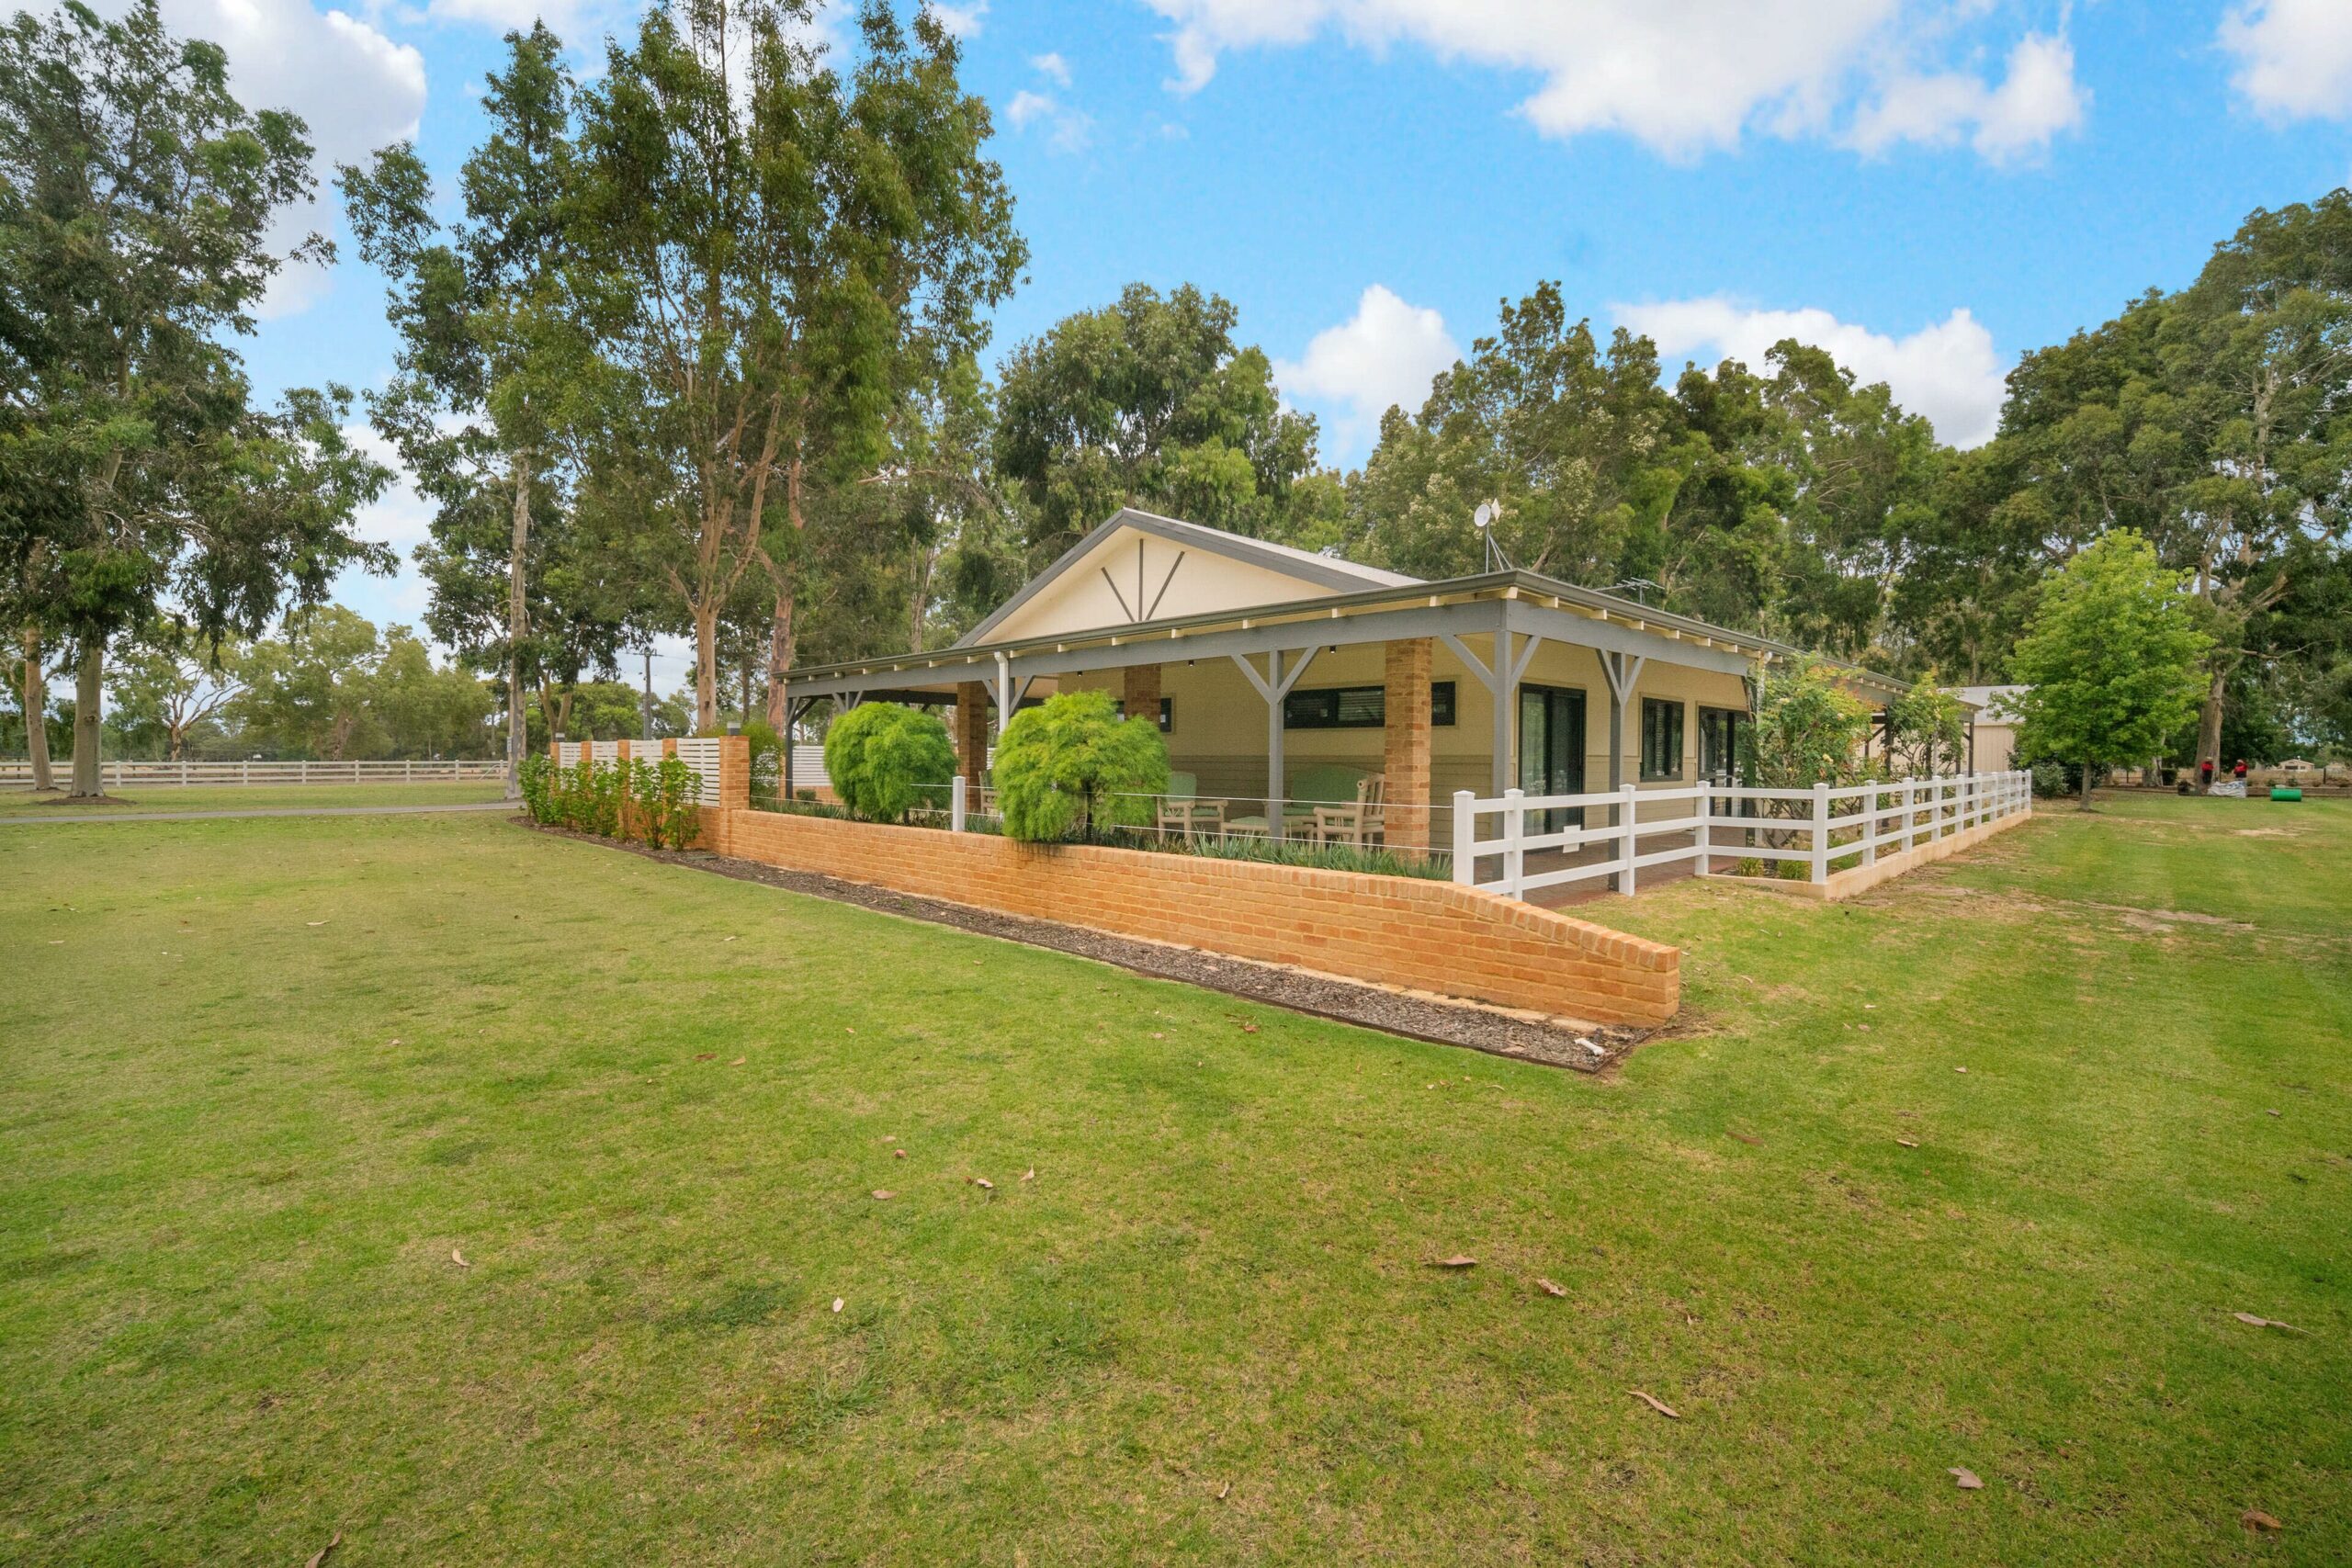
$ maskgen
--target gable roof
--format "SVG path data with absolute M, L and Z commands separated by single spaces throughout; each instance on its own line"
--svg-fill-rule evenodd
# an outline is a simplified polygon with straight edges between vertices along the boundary
M 1123 509 L 1097 526 L 954 644 L 959 648 L 981 645 L 998 626 L 1123 527 L 1157 536 L 1185 548 L 1207 551 L 1318 587 L 1343 592 L 1374 588 L 1412 586 L 1421 580 L 1128 507 Z

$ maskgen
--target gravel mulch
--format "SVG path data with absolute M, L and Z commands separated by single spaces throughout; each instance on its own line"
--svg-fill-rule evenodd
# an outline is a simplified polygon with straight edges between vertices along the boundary
M 1413 1039 L 1595 1074 L 1613 1066 L 1656 1032 L 1619 1025 L 1586 1025 L 1340 979 L 1296 969 L 967 907 L 872 886 L 703 852 L 660 850 L 528 823 L 519 817 L 515 822 L 536 831 L 624 851 L 661 862 L 1096 960 L 1131 971 Z

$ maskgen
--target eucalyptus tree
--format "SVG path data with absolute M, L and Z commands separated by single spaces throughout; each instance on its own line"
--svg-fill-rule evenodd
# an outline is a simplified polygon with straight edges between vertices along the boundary
M 20 13 L 0 31 L 0 468 L 9 496 L 0 506 L 0 610 L 11 625 L 72 645 L 76 671 L 74 795 L 99 794 L 98 741 L 107 649 L 119 637 L 160 626 L 167 607 L 191 636 L 209 641 L 261 631 L 288 600 L 316 601 L 346 565 L 388 565 L 390 553 L 352 537 L 352 517 L 390 479 L 344 437 L 347 393 L 289 392 L 277 410 L 256 409 L 233 340 L 254 330 L 254 305 L 287 259 L 328 260 L 332 250 L 315 234 L 277 254 L 266 238 L 274 217 L 313 189 L 304 123 L 282 110 L 247 111 L 229 91 L 227 61 L 217 45 L 172 38 L 151 0 L 108 20 L 75 1 L 52 13 Z
M 1074 314 L 1013 351 L 1003 370 L 993 448 L 995 467 L 1022 494 L 1027 525 L 1023 543 L 1030 569 L 1043 566 L 1122 505 L 1132 504 L 1254 536 L 1284 538 L 1295 484 L 1315 469 L 1317 422 L 1283 407 L 1265 353 L 1234 339 L 1238 314 L 1230 301 L 1186 284 L 1166 294 L 1140 283 L 1129 285 L 1112 305 Z
M 991 126 L 985 104 L 961 89 L 956 42 L 927 9 L 907 28 L 877 0 L 861 8 L 848 76 L 812 39 L 803 0 L 666 0 L 645 14 L 631 42 L 612 45 L 604 79 L 583 100 L 582 234 L 592 238 L 601 347 L 625 390 L 598 449 L 598 480 L 640 498 L 647 564 L 667 581 L 695 639 L 697 726 L 717 722 L 720 621 L 754 572 L 770 592 L 769 682 L 794 658 L 798 578 L 814 506 L 885 460 L 891 416 L 930 366 L 974 352 L 986 339 L 978 313 L 1009 289 L 1024 257 L 999 168 L 981 154 Z
M 597 389 L 596 360 L 567 283 L 578 167 L 571 122 L 575 89 L 557 35 L 539 22 L 528 33 L 509 32 L 504 72 L 492 73 L 481 104 L 490 130 L 458 174 L 464 219 L 445 231 L 433 213 L 431 175 L 411 142 L 381 150 L 368 168 L 345 165 L 339 178 L 364 254 L 393 281 L 387 313 L 401 338 L 393 383 L 371 401 L 375 421 L 437 505 L 431 545 L 419 555 L 434 591 L 433 629 L 468 657 L 504 672 L 509 795 L 517 793 L 526 733 L 526 683 L 576 680 L 582 663 L 611 663 L 564 637 L 578 612 L 554 596 L 565 553 L 572 441 Z
M 1392 410 L 1383 422 L 1379 445 L 1351 488 L 1361 547 L 1380 563 L 1419 576 L 1449 576 L 1483 570 L 1485 545 L 1471 526 L 1472 513 L 1483 501 L 1498 503 L 1493 536 L 1516 566 L 1600 587 L 1616 581 L 1630 542 L 1657 525 L 1673 498 L 1676 467 L 1668 459 L 1674 413 L 1661 386 L 1654 344 L 1620 329 L 1604 348 L 1587 321 L 1571 319 L 1557 284 L 1545 282 L 1517 304 L 1505 303 L 1496 333 L 1476 340 L 1469 355 L 1434 379 L 1429 398 L 1418 412 Z

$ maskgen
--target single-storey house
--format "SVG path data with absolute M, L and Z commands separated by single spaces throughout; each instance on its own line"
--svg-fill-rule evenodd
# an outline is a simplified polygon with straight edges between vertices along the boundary
M 2029 688 L 2021 685 L 1967 685 L 1947 688 L 1948 693 L 1973 709 L 1966 762 L 1971 771 L 2002 772 L 2014 766 L 2018 719 L 2014 704 Z
M 1650 608 L 1635 601 L 1519 570 L 1428 581 L 1129 508 L 1106 520 L 950 648 L 796 669 L 786 675 L 787 707 L 795 722 L 817 700 L 885 700 L 954 706 L 952 727 L 965 775 L 978 784 L 1004 716 L 1054 692 L 1094 688 L 1159 724 L 1182 785 L 1236 822 L 1280 837 L 1301 818 L 1269 803 L 1341 799 L 1333 779 L 1376 778 L 1384 794 L 1385 840 L 1397 850 L 1442 847 L 1452 793 L 1550 795 L 1733 782 L 1736 738 L 1750 711 L 1750 683 L 1762 665 L 1798 650 L 1760 637 Z M 1849 687 L 1880 706 L 1903 693 L 1901 683 L 1858 668 L 1841 667 Z

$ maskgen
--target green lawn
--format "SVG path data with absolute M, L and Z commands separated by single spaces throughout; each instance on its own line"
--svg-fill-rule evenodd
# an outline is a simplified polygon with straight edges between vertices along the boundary
M 1842 908 L 1689 882 L 1599 913 L 1685 943 L 1689 1024 L 1603 1081 L 1373 1034 L 467 817 L 96 827 L 0 834 L 0 919 L 11 1004 L 0 1045 L 0 1558 L 14 1562 L 300 1562 L 342 1531 L 334 1563 L 431 1562 L 2339 1563 L 2352 1558 L 2352 809 L 2154 798 L 2037 822 Z
M 167 812 L 393 805 L 455 804 L 498 800 L 503 795 L 503 783 L 442 782 L 435 783 L 225 786 L 129 784 L 111 794 L 106 805 L 71 801 L 57 794 L 37 795 L 26 788 L 0 788 L 0 818 L 49 814 Z

